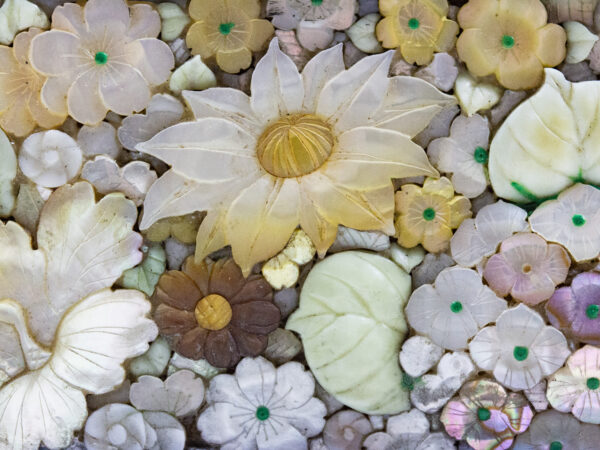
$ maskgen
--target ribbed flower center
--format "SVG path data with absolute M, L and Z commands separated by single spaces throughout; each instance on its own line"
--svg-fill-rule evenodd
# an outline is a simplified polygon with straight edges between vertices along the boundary
M 96 53 L 94 59 L 96 64 L 98 65 L 102 65 L 106 64 L 108 60 L 108 56 L 106 52 L 101 51 Z
M 230 323 L 232 316 L 232 310 L 228 301 L 220 295 L 216 294 L 211 294 L 198 301 L 195 308 L 195 316 L 198 323 L 202 328 L 214 331 L 222 329 Z
M 267 420 L 270 416 L 270 412 L 268 408 L 265 406 L 259 406 L 256 411 L 256 416 L 258 420 L 263 421 Z
M 219 26 L 219 32 L 223 35 L 227 35 L 232 31 L 235 26 L 235 24 L 231 22 L 226 22 L 228 23 L 221 23 Z
M 257 144 L 257 158 L 264 169 L 276 177 L 290 178 L 306 175 L 314 171 L 324 164 L 332 152 L 335 140 L 330 125 L 319 117 L 309 114 L 295 114 L 281 118 L 267 128 L 260 137 Z

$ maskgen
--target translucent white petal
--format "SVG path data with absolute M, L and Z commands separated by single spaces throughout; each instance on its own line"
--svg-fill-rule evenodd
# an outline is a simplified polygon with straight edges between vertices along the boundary
M 118 114 L 126 116 L 144 109 L 149 103 L 151 96 L 147 81 L 140 72 L 131 66 L 124 64 L 119 64 L 112 67 L 110 63 L 106 67 L 107 71 L 102 73 L 99 77 L 99 88 L 100 96 L 105 106 Z M 156 80 L 163 76 L 158 74 Z M 170 66 L 167 62 L 166 67 Z
M 320 52 L 307 63 L 302 73 L 302 78 L 304 86 L 304 92 L 303 110 L 310 113 L 315 111 L 317 99 L 321 91 L 327 83 L 327 82 L 340 73 L 345 70 L 343 55 L 343 45 L 339 44 L 329 49 Z

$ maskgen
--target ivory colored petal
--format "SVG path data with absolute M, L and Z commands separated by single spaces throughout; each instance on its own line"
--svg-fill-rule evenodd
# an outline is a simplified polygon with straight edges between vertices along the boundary
M 183 30 L 190 22 L 190 17 L 182 10 L 180 6 L 174 3 L 162 3 L 156 6 L 161 17 L 162 24 L 161 31 L 161 39 L 168 42 L 173 40 L 180 36 Z
M 31 27 L 48 28 L 49 24 L 48 19 L 44 13 L 36 4 L 26 0 L 6 0 L 0 9 L 0 44 L 10 45 L 17 33 L 22 30 L 25 30 Z
M 123 0 L 90 0 L 85 4 L 84 11 L 84 15 L 89 31 L 93 34 L 105 32 L 106 27 L 122 30 L 124 32 L 129 28 L 130 22 L 130 15 L 127 3 Z
M 197 55 L 186 62 L 174 71 L 170 78 L 169 85 L 170 90 L 175 94 L 179 94 L 184 90 L 199 91 L 210 88 L 215 87 L 217 83 L 214 73 L 202 61 L 200 55 Z
M 255 128 L 264 126 L 263 120 L 255 115 L 250 105 L 250 98 L 243 92 L 239 90 L 230 88 L 211 88 L 204 91 L 184 91 L 182 94 L 197 120 L 210 117 L 227 119 L 238 124 L 248 131 L 252 132 Z
M 130 26 L 127 35 L 133 39 L 156 38 L 161 30 L 161 18 L 152 6 L 148 4 L 134 4 L 130 6 Z M 162 15 L 161 4 L 156 6 L 156 7 Z M 162 36 L 165 40 L 169 40 Z
M 246 277 L 255 263 L 268 259 L 284 248 L 299 221 L 298 211 L 299 199 L 299 191 L 298 182 L 294 179 L 275 179 L 269 175 L 265 175 L 241 192 L 239 196 L 231 203 L 227 215 L 226 232 L 227 240 L 231 245 L 234 258 L 241 268 Z
M 70 88 L 72 80 L 68 76 L 64 77 L 60 76 L 46 79 L 41 91 L 41 103 L 50 111 L 55 114 L 62 116 L 67 116 L 68 112 L 67 101 L 69 88 Z
M 0 130 L 0 217 L 6 217 L 10 216 L 15 204 L 15 194 L 13 184 L 15 178 L 17 174 L 17 161 L 13 147 L 7 136 Z
M 568 64 L 576 64 L 586 59 L 589 55 L 596 41 L 598 41 L 598 36 L 592 33 L 582 24 L 578 22 L 574 22 L 570 21 L 563 24 L 567 34 L 567 53 L 565 61 Z M 539 55 L 544 63 L 546 58 Z M 556 65 L 547 63 L 547 65 Z
M 32 40 L 30 52 L 30 57 L 32 65 L 35 69 L 45 75 L 59 76 L 82 63 L 83 58 L 80 52 L 81 42 L 78 36 L 69 32 L 58 30 L 52 30 L 38 35 Z
M 303 112 L 314 112 L 319 94 L 326 84 L 333 78 L 340 73 L 345 70 L 345 66 L 343 56 L 343 44 L 338 44 L 330 49 L 324 50 L 308 61 L 302 73 L 302 78 L 304 86 Z
M 474 114 L 481 110 L 485 110 L 489 109 L 499 102 L 503 91 L 501 87 L 485 82 L 479 82 L 467 72 L 460 73 L 456 80 L 454 89 L 462 110 L 469 116 Z
M 301 334 L 308 363 L 320 384 L 340 401 L 363 412 L 379 414 L 387 413 L 394 414 L 410 408 L 407 393 L 401 389 L 402 373 L 398 364 L 397 355 L 406 331 L 406 325 L 401 308 L 410 293 L 410 279 L 405 272 L 389 260 L 377 255 L 359 252 L 344 252 L 325 259 L 314 267 L 305 281 L 301 294 L 300 307 L 289 319 L 286 327 Z M 363 279 L 369 279 L 368 284 L 360 284 Z M 368 285 L 369 293 L 363 288 Z
M 102 100 L 105 106 L 109 109 L 121 115 L 130 115 L 135 112 L 139 112 L 145 108 L 151 97 L 147 82 L 141 74 L 131 66 L 119 65 L 119 67 L 107 73 L 100 75 L 99 89 Z
M 174 66 L 174 57 L 172 52 L 168 45 L 160 40 L 152 38 L 143 38 L 127 44 L 125 50 L 130 56 L 129 62 L 135 68 L 140 71 L 146 82 L 145 84 L 154 85 L 158 86 L 167 81 Z M 122 83 L 130 96 L 132 88 L 127 86 Z
M 346 33 L 356 47 L 360 50 L 368 54 L 375 53 L 379 53 L 383 51 L 383 48 L 378 41 L 375 32 L 376 26 L 382 17 L 376 13 L 370 13 L 360 19 L 348 29 Z
M 316 51 L 327 48 L 334 38 L 334 30 L 326 25 L 324 22 L 302 21 L 297 25 L 296 33 L 298 40 L 303 47 L 310 51 Z

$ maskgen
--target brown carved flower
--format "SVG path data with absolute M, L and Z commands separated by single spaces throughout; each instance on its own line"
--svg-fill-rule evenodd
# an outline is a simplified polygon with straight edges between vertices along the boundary
M 280 319 L 280 311 L 273 301 L 273 290 L 261 275 L 252 275 L 245 280 L 240 269 L 232 259 L 223 259 L 215 262 L 196 264 L 192 255 L 185 262 L 181 271 L 169 271 L 161 276 L 153 297 L 153 302 L 156 307 L 154 318 L 162 335 L 168 339 L 173 349 L 184 356 L 193 359 L 205 358 L 213 366 L 225 368 L 232 367 L 244 356 L 257 356 L 267 347 L 267 335 L 278 327 Z

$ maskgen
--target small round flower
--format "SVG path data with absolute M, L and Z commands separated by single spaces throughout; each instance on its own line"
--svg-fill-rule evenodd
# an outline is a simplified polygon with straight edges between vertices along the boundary
M 549 410 L 536 415 L 527 431 L 517 437 L 514 450 L 567 450 L 571 449 L 586 450 L 597 450 L 600 440 L 600 428 L 587 424 L 583 424 L 573 417 L 553 410 Z
M 20 33 L 15 39 L 12 47 L 0 46 L 0 104 L 0 127 L 6 131 L 20 137 L 28 135 L 38 125 L 44 128 L 52 128 L 62 124 L 67 114 L 54 114 L 41 102 L 40 93 L 46 78 L 34 70 L 29 62 L 28 52 L 32 39 L 42 31 L 33 27 L 29 31 Z
M 486 327 L 479 332 L 469 344 L 470 354 L 475 363 L 483 370 L 493 372 L 494 376 L 499 382 L 513 390 L 530 389 L 541 381 L 543 377 L 551 374 L 561 367 L 570 352 L 568 348 L 566 339 L 561 332 L 551 326 L 546 326 L 542 317 L 535 311 L 520 303 L 519 306 L 504 311 L 498 318 L 495 326 Z
M 145 109 L 151 97 L 150 87 L 160 85 L 167 80 L 174 65 L 174 57 L 168 45 L 156 38 L 161 28 L 159 14 L 148 4 L 136 4 L 129 7 L 124 0 L 89 0 L 83 7 L 71 2 L 55 9 L 52 18 L 52 30 L 40 34 L 32 40 L 30 52 L 31 63 L 37 71 L 48 77 L 41 91 L 42 102 L 54 113 L 64 115 L 68 112 L 75 120 L 88 125 L 94 125 L 102 121 L 109 109 L 122 116 Z
M 566 55 L 566 31 L 557 24 L 547 24 L 547 11 L 540 0 L 471 0 L 458 12 L 458 22 L 463 31 L 456 44 L 459 57 L 466 63 L 469 70 L 473 75 L 482 77 L 493 74 L 504 87 L 515 90 L 535 88 L 542 83 L 544 76 L 544 67 L 554 67 L 563 61 Z
M 378 24 L 376 28 L 377 37 L 385 48 L 398 48 L 404 59 L 410 64 L 427 65 L 433 58 L 434 52 L 449 52 L 454 46 L 459 29 L 458 24 L 446 17 L 449 7 L 446 0 L 379 0 L 380 13 L 385 17 Z
M 570 287 L 563 287 L 557 290 L 546 304 L 546 311 L 552 325 L 560 329 L 566 334 L 582 342 L 595 345 L 600 345 L 600 274 L 593 272 L 583 272 L 574 277 Z
M 482 283 L 481 276 L 473 270 L 454 266 L 443 270 L 437 277 L 434 286 L 427 284 L 420 287 L 414 291 L 409 300 L 406 310 L 408 322 L 416 331 L 429 337 L 433 342 L 442 347 L 452 350 L 466 349 L 467 341 L 476 334 L 480 327 L 494 321 L 507 307 L 506 301 L 497 297 L 495 293 Z
M 257 356 L 267 347 L 267 335 L 278 327 L 280 319 L 280 312 L 277 306 L 273 303 L 271 286 L 260 276 L 254 275 L 245 280 L 240 269 L 231 258 L 211 263 L 196 264 L 192 255 L 185 262 L 181 271 L 169 271 L 162 275 L 155 290 L 153 301 L 157 306 L 153 316 L 162 334 L 168 339 L 173 349 L 183 356 L 195 360 L 203 358 L 216 367 L 232 367 L 244 356 Z
M 82 152 L 76 141 L 67 134 L 57 130 L 51 130 L 44 132 L 36 133 L 28 137 L 23 143 L 19 155 L 19 166 L 24 175 L 40 186 L 48 188 L 53 188 L 61 186 L 72 180 L 79 174 L 83 159 Z
M 561 412 L 571 412 L 579 421 L 596 424 L 600 424 L 600 349 L 590 345 L 586 345 L 571 355 L 567 361 L 566 366 L 555 373 L 548 381 L 546 396 L 552 407 Z
M 397 217 L 395 224 L 398 236 L 398 243 L 407 248 L 411 248 L 421 244 L 428 252 L 438 252 L 443 251 L 448 247 L 452 234 L 452 230 L 458 227 L 463 220 L 471 216 L 470 201 L 462 196 L 455 196 L 452 184 L 447 178 L 443 177 L 437 180 L 428 177 L 422 187 L 412 184 L 403 185 L 401 190 L 395 193 Z
M 427 151 L 430 158 L 441 172 L 452 173 L 451 180 L 457 192 L 473 199 L 483 193 L 488 184 L 486 173 L 486 167 L 488 159 L 488 151 L 490 131 L 487 118 L 477 115 L 469 117 L 460 115 L 453 121 L 450 131 L 450 137 L 437 138 L 429 144 Z
M 561 246 L 554 244 L 549 244 L 541 237 L 533 233 L 519 233 L 504 240 L 501 245 L 499 252 L 491 257 L 486 263 L 483 275 L 490 286 L 497 294 L 504 297 L 510 293 L 513 298 L 532 306 L 537 304 L 549 298 L 554 292 L 556 286 L 566 280 L 570 263 L 570 259 L 567 253 Z
M 546 240 L 556 242 L 564 246 L 577 262 L 597 257 L 600 252 L 600 189 L 584 184 L 576 184 L 561 193 L 556 200 L 547 201 L 537 208 L 529 218 L 530 224 L 533 231 L 543 236 Z
M 194 55 L 199 54 L 204 59 L 215 57 L 219 67 L 226 72 L 235 73 L 248 68 L 252 62 L 252 52 L 261 50 L 273 34 L 274 30 L 273 25 L 267 20 L 259 19 L 261 6 L 259 0 L 191 0 L 189 7 L 189 14 L 195 22 L 188 30 L 186 38 L 187 45 L 191 48 Z
M 223 450 L 246 449 L 274 449 L 283 448 L 296 449 L 307 448 L 307 438 L 318 435 L 323 429 L 325 422 L 324 417 L 327 412 L 324 404 L 314 396 L 315 384 L 313 376 L 298 362 L 289 362 L 276 369 L 272 363 L 261 357 L 256 358 L 245 358 L 236 366 L 235 375 L 222 374 L 212 378 L 207 394 L 207 402 L 209 406 L 198 418 L 197 426 L 204 440 L 211 444 L 219 444 Z
M 465 219 L 453 235 L 450 244 L 452 258 L 459 264 L 466 267 L 471 267 L 477 265 L 486 257 L 495 253 L 498 246 L 503 240 L 511 236 L 516 232 L 528 230 L 527 212 L 515 205 L 500 200 L 493 204 L 487 205 L 480 209 L 474 219 Z
M 447 433 L 457 439 L 466 441 L 474 450 L 507 449 L 512 445 L 515 435 L 522 433 L 527 429 L 533 416 L 533 412 L 526 399 L 521 394 L 515 393 L 508 394 L 502 386 L 492 381 L 480 379 L 466 383 L 461 389 L 458 397 L 452 400 L 444 407 L 440 419 L 444 425 Z
M 351 26 L 359 3 L 355 0 L 268 0 L 266 10 L 268 16 L 272 16 L 273 25 L 279 29 L 286 30 L 295 30 L 299 42 L 306 50 L 313 51 L 326 48 L 332 41 L 334 37 L 334 30 L 345 30 Z

